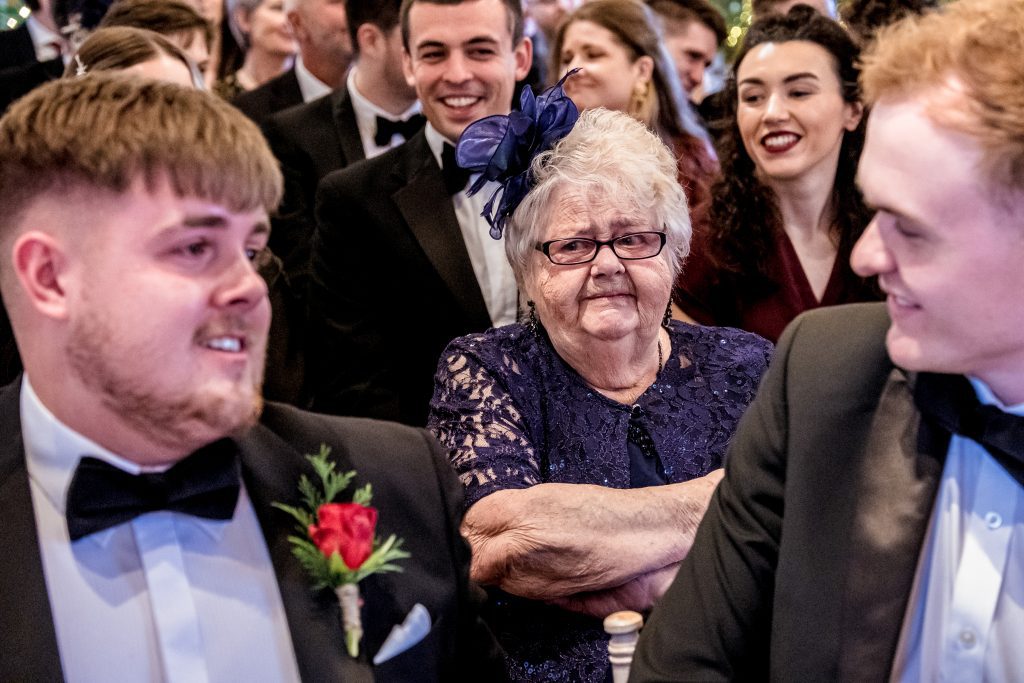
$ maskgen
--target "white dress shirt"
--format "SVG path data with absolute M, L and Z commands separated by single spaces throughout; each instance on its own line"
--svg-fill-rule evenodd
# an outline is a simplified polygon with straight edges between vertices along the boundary
M 931 522 L 931 529 L 919 565 L 915 590 L 902 639 L 905 650 L 897 655 L 893 678 L 908 683 L 915 681 L 1024 681 L 1024 509 L 1021 486 L 979 443 L 954 434 L 951 441 Z M 995 405 L 1009 413 L 1024 415 L 1024 404 L 1006 408 L 981 381 L 971 380 L 981 402 Z
M 464 192 L 458 192 L 451 198 L 467 250 L 492 323 L 495 327 L 515 323 L 517 315 L 517 289 L 513 272 L 505 254 L 504 241 L 492 239 L 489 233 L 490 226 L 481 215 L 485 204 L 500 184 L 492 181 L 487 183 L 471 198 Z M 443 143 L 448 142 L 428 121 L 426 125 L 426 139 L 438 165 L 442 166 Z M 479 176 L 475 173 L 467 183 L 467 189 Z
M 375 137 L 377 128 L 376 119 L 379 116 L 390 121 L 404 121 L 420 112 L 420 104 L 417 100 L 406 110 L 397 116 L 384 110 L 366 98 L 358 89 L 356 85 L 357 64 L 349 70 L 346 83 L 366 159 L 373 158 L 401 144 L 406 141 L 401 135 L 395 134 L 387 145 L 381 146 L 376 144 Z
M 45 578 L 64 676 L 68 683 L 107 681 L 163 681 L 186 683 L 243 681 L 292 682 L 300 679 L 277 582 L 262 533 L 243 484 L 233 520 L 208 520 L 166 510 L 145 514 L 132 521 L 70 542 L 64 513 L 66 493 L 80 457 L 93 456 L 136 475 L 144 469 L 119 457 L 62 424 L 41 402 L 25 376 L 20 395 L 22 430 L 32 499 Z
M 295 74 L 302 97 L 304 103 L 325 96 L 331 92 L 332 88 L 328 85 L 324 83 L 314 75 L 305 67 L 300 54 L 296 54 L 294 65 Z

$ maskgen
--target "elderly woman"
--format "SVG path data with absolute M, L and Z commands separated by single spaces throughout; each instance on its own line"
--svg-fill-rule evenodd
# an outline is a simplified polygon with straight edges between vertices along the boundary
M 528 321 L 453 340 L 440 361 L 429 424 L 447 450 L 465 488 L 468 508 L 463 529 L 473 549 L 473 577 L 490 588 L 489 623 L 508 654 L 511 678 L 524 681 L 603 681 L 608 673 L 606 641 L 599 618 L 620 608 L 647 610 L 664 591 L 686 553 L 718 479 L 726 446 L 767 365 L 771 344 L 753 335 L 735 330 L 691 326 L 666 317 L 672 282 L 688 249 L 690 224 L 672 153 L 643 125 L 622 112 L 586 110 L 566 137 L 533 160 L 529 173 L 531 188 L 507 222 L 506 251 L 530 311 Z
M 728 127 L 722 138 L 722 175 L 714 188 L 708 228 L 695 234 L 696 251 L 678 283 L 675 300 L 683 311 L 700 323 L 740 327 L 775 341 L 793 317 L 810 308 L 879 299 L 876 285 L 855 275 L 849 264 L 852 247 L 872 217 L 853 181 L 863 141 L 863 111 L 858 92 L 857 47 L 842 26 L 805 6 L 796 6 L 786 15 L 770 15 L 752 25 L 737 56 L 727 90 Z

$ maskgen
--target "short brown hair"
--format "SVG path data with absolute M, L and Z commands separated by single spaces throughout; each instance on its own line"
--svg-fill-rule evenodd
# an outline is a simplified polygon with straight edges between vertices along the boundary
M 413 4 L 456 5 L 479 0 L 402 0 L 400 11 L 401 34 L 405 49 L 410 52 L 409 37 L 410 33 L 409 20 L 409 15 Z M 501 0 L 509 16 L 509 27 L 512 39 L 512 45 L 517 46 L 523 37 L 523 13 L 521 0 Z
M 191 72 L 192 67 L 186 55 L 175 45 L 162 35 L 149 30 L 125 26 L 114 26 L 95 30 L 82 44 L 73 60 L 68 63 L 64 73 L 64 78 L 102 71 L 115 71 L 127 69 L 135 65 L 155 59 L 162 55 L 178 60 Z
M 727 27 L 724 19 L 719 10 L 706 0 L 647 0 L 647 4 L 661 17 L 666 21 L 666 32 L 669 32 L 670 21 L 683 26 L 696 22 L 704 25 L 715 34 L 717 43 L 721 44 L 727 37 Z
M 1020 192 L 1024 190 L 1024 3 L 1019 0 L 959 0 L 936 12 L 908 18 L 880 30 L 876 41 L 864 53 L 861 81 L 864 98 L 870 104 L 889 96 L 897 99 L 917 97 L 925 90 L 944 90 L 955 97 L 956 106 L 950 107 L 951 98 L 935 97 L 928 109 L 929 116 L 937 123 L 971 136 L 979 142 L 984 152 L 983 171 L 991 183 Z
M 172 36 L 200 31 L 209 50 L 213 37 L 213 29 L 209 22 L 190 4 L 182 0 L 116 0 L 107 11 L 100 23 L 99 27 L 126 26 L 148 29 L 165 36 Z M 190 43 L 186 42 L 184 46 L 189 47 Z
M 280 201 L 282 180 L 278 165 L 256 125 L 230 105 L 207 93 L 171 84 L 100 72 L 80 78 L 56 80 L 40 87 L 15 103 L 0 121 L 0 196 L 4 196 L 4 211 L 0 213 L 0 239 L 5 239 L 18 223 L 22 213 L 40 196 L 91 188 L 123 194 L 139 179 L 152 191 L 165 179 L 179 197 L 195 197 L 220 203 L 237 212 L 264 208 L 270 213 Z

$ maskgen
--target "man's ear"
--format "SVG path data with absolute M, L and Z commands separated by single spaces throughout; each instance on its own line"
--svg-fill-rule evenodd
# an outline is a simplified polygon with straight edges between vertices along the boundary
M 41 314 L 54 319 L 65 320 L 68 314 L 65 292 L 61 283 L 66 274 L 67 260 L 63 245 L 50 234 L 37 231 L 28 231 L 17 238 L 12 249 L 12 263 L 18 280 L 30 305 Z
M 385 38 L 383 32 L 375 25 L 369 22 L 365 22 L 356 29 L 356 39 L 360 54 L 368 54 L 378 56 L 383 46 L 382 42 Z
M 533 54 L 533 47 L 532 40 L 525 35 L 514 48 L 515 74 L 515 81 L 523 80 L 528 74 L 532 64 Z
M 407 85 L 410 87 L 415 89 L 416 83 L 411 56 L 408 49 L 403 49 L 402 58 L 402 63 L 403 71 Z

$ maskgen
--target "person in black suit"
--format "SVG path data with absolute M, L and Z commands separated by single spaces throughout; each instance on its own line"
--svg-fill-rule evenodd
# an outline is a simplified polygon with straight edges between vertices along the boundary
M 60 77 L 64 67 L 62 54 L 70 48 L 61 33 L 53 13 L 50 0 L 28 0 L 24 5 L 32 11 L 27 20 L 12 30 L 0 30 L 0 115 L 14 101 L 42 83 Z
M 502 674 L 500 653 L 477 617 L 477 592 L 468 581 L 469 550 L 459 534 L 460 487 L 428 433 L 399 425 L 314 415 L 259 399 L 269 317 L 267 288 L 254 263 L 266 244 L 269 211 L 280 196 L 282 180 L 257 126 L 212 95 L 167 84 L 99 73 L 45 85 L 14 106 L 0 122 L 0 187 L 8 209 L 0 218 L 0 242 L 11 267 L 0 270 L 0 287 L 24 361 L 24 377 L 0 391 L 0 538 L 4 548 L 0 579 L 0 680 L 67 681 L 121 680 L 448 681 L 471 671 L 485 681 Z M 401 573 L 373 574 L 361 581 L 363 633 L 357 657 L 348 656 L 337 599 L 331 590 L 313 590 L 313 580 L 289 548 L 295 522 L 271 503 L 301 505 L 297 477 L 314 472 L 302 455 L 316 452 L 325 444 L 342 472 L 355 468 L 358 485 L 372 484 L 377 536 L 399 535 L 411 557 L 398 560 Z
M 315 225 L 314 211 L 316 186 L 328 173 L 358 161 L 376 156 L 403 142 L 423 126 L 415 91 L 406 81 L 401 69 L 402 49 L 399 22 L 399 0 L 348 0 L 345 5 L 356 58 L 343 84 L 331 93 L 268 118 L 263 125 L 264 133 L 281 165 L 285 180 L 285 196 L 277 216 L 273 217 L 272 248 L 284 258 L 291 274 L 306 273 L 309 261 L 309 245 Z
M 888 303 L 849 306 L 807 314 L 795 320 L 784 335 L 762 385 L 729 450 L 725 473 L 676 580 L 643 629 L 630 681 L 739 680 L 820 681 L 1011 681 L 1024 679 L 1020 585 L 1024 579 L 1024 307 L 1019 306 L 1024 284 L 1024 109 L 1017 105 L 1024 90 L 1024 6 L 1016 0 L 959 0 L 932 14 L 906 20 L 882 34 L 863 56 L 861 84 L 871 111 L 857 182 L 877 214 L 853 249 L 852 266 L 862 276 L 878 275 Z
M 345 6 L 339 0 L 288 0 L 285 4 L 286 13 L 298 46 L 298 53 L 293 67 L 259 87 L 239 95 L 231 102 L 259 125 L 275 113 L 316 99 L 343 85 L 352 57 L 353 47 L 349 34 L 349 25 Z
M 489 182 L 474 198 L 464 194 L 469 180 L 454 164 L 452 147 L 468 124 L 491 114 L 508 114 L 516 80 L 524 77 L 531 63 L 531 42 L 523 36 L 520 0 L 406 0 L 402 6 L 403 67 L 408 81 L 414 85 L 428 123 L 424 130 L 394 150 L 328 175 L 320 184 L 317 199 L 317 229 L 313 240 L 310 298 L 312 347 L 308 360 L 314 381 L 313 408 L 326 412 L 384 417 L 415 425 L 425 424 L 438 356 L 452 338 L 516 320 L 518 296 L 502 243 L 489 237 L 487 224 L 479 213 L 497 185 Z
M 0 31 L 0 69 L 20 66 L 38 61 L 36 52 L 27 23 L 22 23 L 14 29 Z

